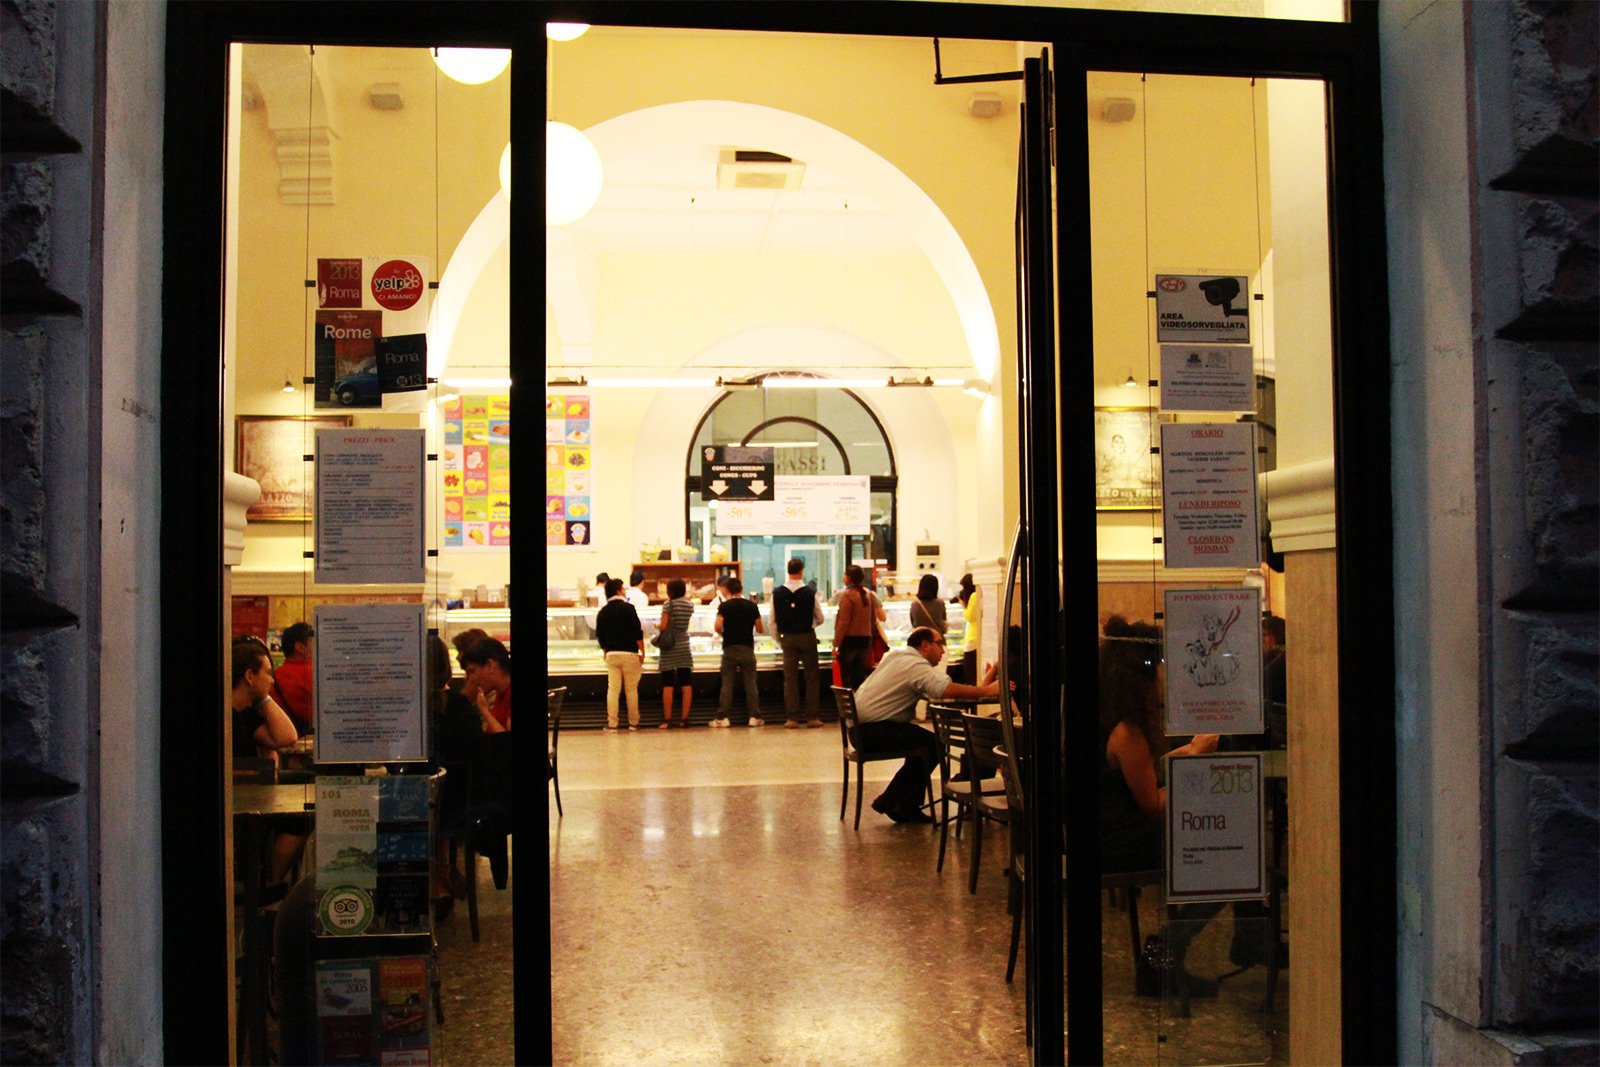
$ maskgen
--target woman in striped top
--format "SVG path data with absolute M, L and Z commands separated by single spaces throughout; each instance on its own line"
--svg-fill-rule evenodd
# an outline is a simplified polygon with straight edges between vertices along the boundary
M 662 679 L 663 721 L 659 728 L 668 729 L 671 725 L 675 689 L 681 688 L 683 693 L 681 727 L 688 727 L 693 694 L 692 681 L 693 662 L 689 636 L 689 627 L 694 611 L 694 602 L 685 596 L 686 586 L 682 579 L 674 578 L 667 583 L 668 601 L 663 607 L 659 628 L 661 634 L 671 633 L 671 645 L 659 653 L 659 669 Z

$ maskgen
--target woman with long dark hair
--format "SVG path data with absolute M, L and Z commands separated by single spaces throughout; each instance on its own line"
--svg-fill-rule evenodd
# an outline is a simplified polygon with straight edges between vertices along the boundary
M 851 565 L 846 569 L 844 577 L 846 587 L 839 599 L 833 642 L 835 659 L 839 662 L 841 683 L 852 690 L 857 689 L 868 674 L 867 658 L 875 623 L 885 620 L 886 614 L 876 596 L 865 586 L 865 573 L 859 565 Z
M 924 574 L 920 579 L 916 597 L 910 608 L 910 621 L 912 628 L 927 627 L 932 629 L 942 636 L 946 635 L 948 627 L 945 603 L 939 597 L 939 579 L 931 574 Z

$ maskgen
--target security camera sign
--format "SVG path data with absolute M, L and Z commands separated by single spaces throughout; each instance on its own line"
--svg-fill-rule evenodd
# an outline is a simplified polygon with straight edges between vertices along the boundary
M 1251 340 L 1250 319 L 1251 296 L 1248 275 L 1188 275 L 1156 274 L 1154 288 L 1157 319 L 1157 341 L 1192 344 L 1249 344 Z

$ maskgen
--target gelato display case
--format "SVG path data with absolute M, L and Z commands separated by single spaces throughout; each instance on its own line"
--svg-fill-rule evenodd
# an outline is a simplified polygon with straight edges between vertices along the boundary
M 546 607 L 547 674 L 551 677 L 605 674 L 605 665 L 592 628 L 596 607 Z M 506 608 L 474 608 L 442 611 L 434 623 L 448 645 L 456 634 L 471 628 L 480 628 L 509 645 L 510 613 Z M 714 605 L 697 605 L 690 626 L 690 643 L 696 671 L 715 672 L 720 668 L 721 638 L 715 633 L 716 609 Z M 885 601 L 886 620 L 883 627 L 891 648 L 903 647 L 912 628 L 909 618 L 912 599 Z M 758 670 L 781 670 L 782 656 L 773 633 L 770 603 L 759 603 L 767 634 L 757 635 L 755 648 Z M 830 657 L 835 606 L 823 605 L 824 621 L 818 628 L 820 656 Z M 645 673 L 654 673 L 659 652 L 647 642 L 661 616 L 654 608 L 641 617 L 647 631 Z M 961 627 L 958 619 L 947 634 L 947 666 L 959 666 L 963 652 Z

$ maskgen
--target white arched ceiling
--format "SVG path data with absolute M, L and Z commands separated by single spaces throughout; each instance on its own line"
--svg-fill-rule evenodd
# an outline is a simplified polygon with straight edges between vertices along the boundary
M 955 229 L 934 201 L 901 171 L 861 143 L 835 129 L 800 115 L 763 105 L 713 100 L 672 103 L 641 109 L 601 122 L 585 131 L 610 171 L 640 160 L 684 158 L 686 145 L 701 148 L 734 145 L 778 152 L 804 162 L 819 175 L 825 170 L 848 195 L 863 197 L 896 235 L 920 250 L 946 290 L 961 326 L 974 377 L 991 379 L 998 359 L 999 339 L 994 313 L 977 267 Z M 478 284 L 495 242 L 507 241 L 509 213 L 503 196 L 494 196 L 456 249 L 441 279 L 429 345 L 441 368 L 462 363 L 451 352 L 456 327 L 471 285 Z M 574 366 L 589 362 L 594 326 L 590 294 L 594 273 L 592 254 L 560 228 L 548 229 L 547 296 L 561 338 L 564 362 Z M 627 227 L 636 234 L 654 230 L 641 215 L 652 207 L 636 187 L 623 194 L 608 187 L 589 219 L 579 221 L 585 233 L 602 231 L 601 218 L 614 209 L 627 215 Z M 480 366 L 483 358 L 475 352 L 469 361 Z M 667 224 L 658 231 L 671 234 L 676 228 Z M 702 189 L 715 193 L 701 176 Z

